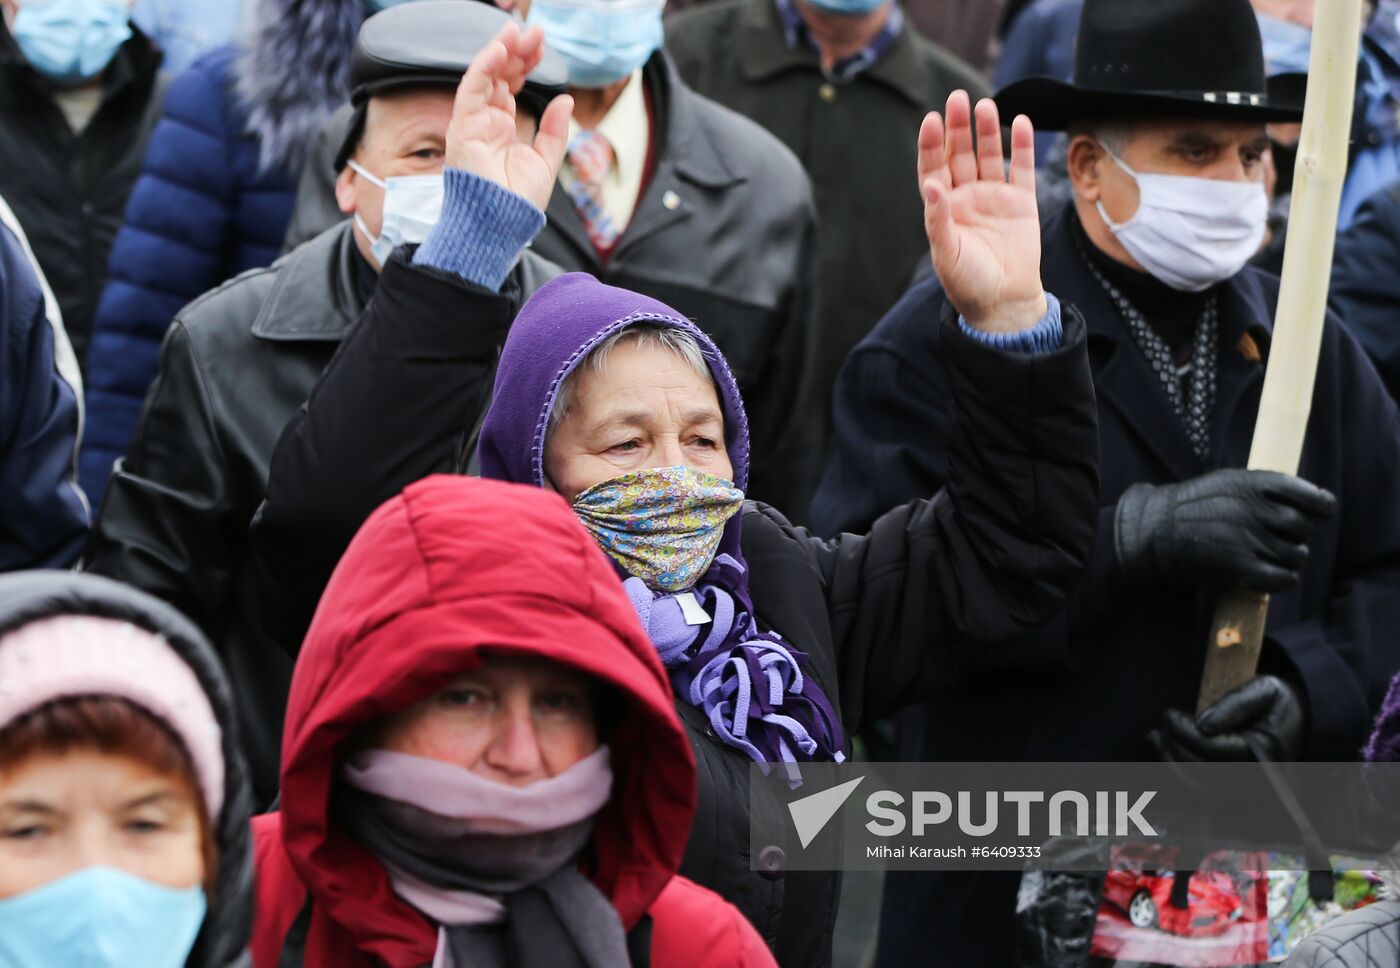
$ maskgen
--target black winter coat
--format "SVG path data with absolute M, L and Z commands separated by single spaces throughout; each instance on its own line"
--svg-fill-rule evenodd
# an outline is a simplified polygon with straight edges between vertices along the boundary
M 260 805 L 270 803 L 277 791 L 280 742 L 292 664 L 288 654 L 267 638 L 260 626 L 247 528 L 262 499 L 273 449 L 283 428 L 307 397 L 366 303 L 362 277 L 371 271 L 356 250 L 351 223 L 344 221 L 267 268 L 248 272 L 195 301 L 178 314 L 163 345 L 160 373 L 150 393 L 129 452 L 113 473 L 94 532 L 88 570 L 125 581 L 174 604 L 198 623 L 215 643 L 234 683 Z M 513 276 L 534 287 L 558 272 L 532 255 Z
M 107 273 L 108 256 L 123 219 L 127 198 L 142 168 L 150 135 L 161 113 L 168 79 L 158 72 L 163 55 L 136 27 L 103 75 L 103 103 L 81 135 L 74 133 L 55 99 L 51 83 L 29 65 L 7 28 L 0 22 L 0 193 L 13 209 L 56 296 L 77 358 L 85 367 L 93 319 Z
M 222 733 L 221 741 L 225 781 L 224 806 L 211 831 L 218 850 L 218 865 L 214 879 L 214 894 L 193 948 L 185 963 L 186 968 L 251 968 L 248 946 L 253 918 L 253 858 L 251 828 L 252 798 L 248 772 L 242 752 L 240 730 L 229 682 L 208 642 L 195 626 L 175 610 L 121 584 L 95 576 L 49 571 L 0 575 L 0 636 L 37 620 L 58 615 L 83 615 L 116 619 L 160 635 L 191 669 L 207 696 Z
M 1042 272 L 1046 287 L 1086 317 L 1099 414 L 1103 480 L 1097 542 L 1089 565 L 1063 616 L 1016 642 L 985 653 L 976 680 L 902 717 L 900 759 L 936 761 L 1140 761 L 1153 758 L 1146 737 L 1168 708 L 1195 709 L 1213 598 L 1193 588 L 1125 589 L 1121 583 L 1112 545 L 1117 500 L 1133 482 L 1166 483 L 1197 477 L 1209 469 L 1245 466 L 1258 406 L 1279 284 L 1277 278 L 1249 268 L 1220 287 L 1219 377 L 1210 466 L 1199 461 L 1147 362 L 1075 248 L 1070 211 L 1046 233 Z M 1306 756 L 1311 759 L 1355 759 L 1400 657 L 1400 493 L 1400 418 L 1364 352 L 1334 319 L 1326 327 L 1301 475 L 1338 496 L 1341 513 L 1317 531 L 1299 588 L 1272 597 L 1264 664 L 1304 687 L 1309 716 Z M 861 527 L 875 515 L 941 485 L 956 454 L 946 347 L 921 323 L 944 304 L 935 279 L 918 284 L 850 358 L 839 382 L 836 407 L 837 440 L 814 508 L 824 531 Z M 1017 880 L 1015 874 L 910 874 L 887 880 L 881 965 L 1006 965 Z
M 763 504 L 746 504 L 741 542 L 760 622 L 804 650 L 848 733 L 958 677 L 965 650 L 1016 634 L 1054 614 L 1092 539 L 1096 438 L 1080 322 L 1069 319 L 1064 350 L 1042 356 L 1008 354 L 982 347 L 944 322 L 959 410 L 948 490 L 885 514 L 867 534 L 822 542 Z M 427 474 L 460 469 L 472 426 L 468 420 L 488 393 L 496 356 L 485 349 L 513 318 L 511 301 L 449 276 L 396 262 L 385 273 L 376 299 L 274 454 L 266 501 L 254 526 L 254 545 L 265 569 L 262 604 L 270 626 L 288 643 L 298 642 L 332 567 L 358 527 L 380 503 Z M 722 894 L 748 916 L 784 964 L 800 968 L 829 964 L 839 887 L 837 874 L 785 874 L 777 846 L 749 856 L 747 756 L 712 739 L 701 711 L 680 704 L 699 763 L 699 806 L 681 873 Z M 508 551 L 511 533 L 503 524 L 501 546 Z

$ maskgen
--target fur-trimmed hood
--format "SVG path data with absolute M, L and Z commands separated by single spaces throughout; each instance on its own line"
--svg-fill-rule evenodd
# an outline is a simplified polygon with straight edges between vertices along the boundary
M 296 179 L 323 126 L 335 110 L 348 101 L 351 59 L 359 28 L 366 14 L 365 0 L 252 0 L 249 27 L 243 38 L 236 68 L 236 93 L 248 113 L 247 131 L 260 141 L 260 167 L 263 171 L 280 170 Z

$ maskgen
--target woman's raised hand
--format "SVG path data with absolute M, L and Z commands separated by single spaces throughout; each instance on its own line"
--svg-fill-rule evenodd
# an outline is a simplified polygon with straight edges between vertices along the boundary
M 543 33 L 537 26 L 522 30 L 513 22 L 504 26 L 493 41 L 478 54 L 459 84 L 447 137 L 445 164 L 449 167 L 464 170 L 492 181 L 521 196 L 543 211 L 547 206 L 567 149 L 568 125 L 574 102 L 567 94 L 554 98 L 545 111 L 532 145 L 517 141 L 515 97 L 544 54 Z
M 973 137 L 973 111 L 966 91 L 955 91 L 946 102 L 946 120 L 934 111 L 925 118 L 919 136 L 919 177 L 933 265 L 949 300 L 970 326 L 988 332 L 1014 332 L 1032 328 L 1048 311 L 1040 275 L 1041 233 L 1036 198 L 1033 127 L 1027 117 L 1017 116 L 1012 127 L 1012 155 L 1009 180 L 1003 158 L 1000 120 L 996 104 L 987 98 L 976 104 L 976 148 Z

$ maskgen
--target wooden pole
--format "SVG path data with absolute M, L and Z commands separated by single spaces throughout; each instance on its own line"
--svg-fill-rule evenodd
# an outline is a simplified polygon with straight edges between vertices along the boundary
M 1248 467 L 1296 475 L 1310 413 L 1326 308 L 1341 193 L 1346 173 L 1362 20 L 1362 0 L 1319 0 L 1316 6 L 1304 118 L 1297 157 L 1291 211 L 1274 332 Z M 1225 596 L 1217 605 L 1208 645 L 1198 709 L 1203 710 L 1255 675 L 1267 617 L 1268 595 L 1239 591 Z

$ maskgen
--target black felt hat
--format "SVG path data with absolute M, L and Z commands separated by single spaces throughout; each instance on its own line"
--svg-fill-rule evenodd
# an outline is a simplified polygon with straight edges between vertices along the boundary
M 1073 121 L 1102 118 L 1181 118 L 1293 123 L 1302 119 L 1302 98 L 1283 100 L 1267 85 L 1259 27 L 1250 0 L 1086 0 L 1079 25 L 1073 81 L 1039 77 L 1017 81 L 996 93 L 995 100 L 1004 117 L 1025 113 L 1040 130 L 1061 130 Z
M 357 110 L 335 165 L 342 168 L 362 133 L 366 104 L 371 97 L 393 89 L 439 85 L 455 89 L 475 57 L 512 18 L 492 4 L 467 0 L 419 0 L 387 8 L 364 21 L 360 30 L 351 63 L 351 101 Z M 567 68 L 558 54 L 546 48 L 543 59 L 527 78 L 516 102 L 538 118 L 552 99 L 566 90 Z

